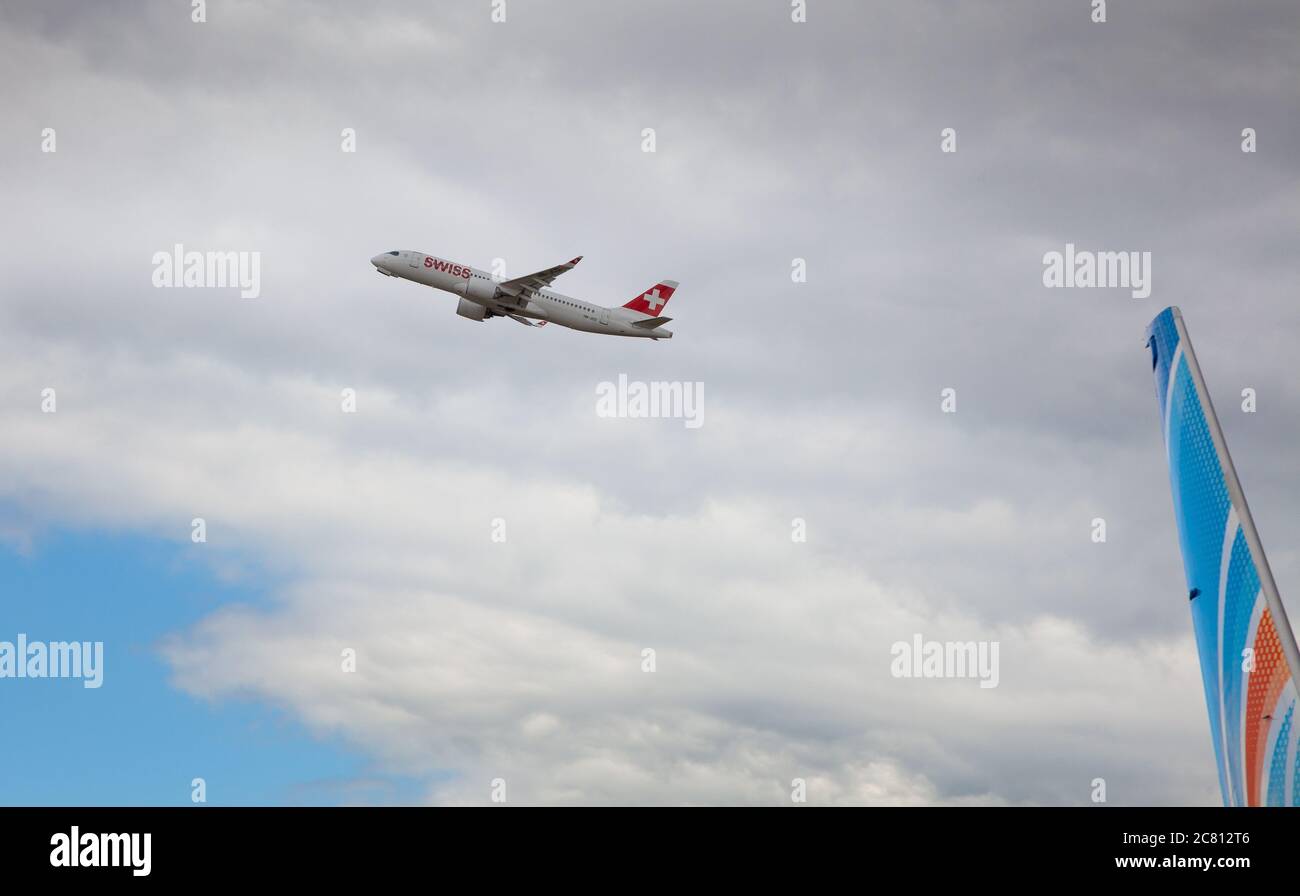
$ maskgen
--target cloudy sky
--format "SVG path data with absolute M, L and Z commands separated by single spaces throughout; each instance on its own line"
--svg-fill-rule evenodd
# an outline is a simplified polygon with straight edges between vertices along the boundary
M 494 22 L 492 0 L 399 4 L 208 2 L 202 24 L 183 0 L 15 3 L 0 10 L 0 232 L 6 256 L 0 290 L 0 636 L 105 641 L 105 685 L 0 680 L 10 730 L 0 749 L 0 802 L 187 803 L 200 776 L 210 803 L 489 803 L 493 778 L 506 780 L 509 803 L 790 805 L 792 779 L 805 779 L 809 804 L 1089 804 L 1098 777 L 1111 804 L 1219 803 L 1143 327 L 1165 305 L 1182 307 L 1285 601 L 1300 592 L 1300 389 L 1293 371 L 1300 269 L 1300 9 L 1292 2 L 1110 2 L 1105 24 L 1093 24 L 1088 0 L 992 3 L 811 1 L 800 24 L 785 1 L 622 3 L 506 0 L 506 22 Z M 556 287 L 589 301 L 618 306 L 661 278 L 678 279 L 672 341 L 625 340 L 456 317 L 451 296 L 375 274 L 367 259 L 400 247 L 518 275 L 584 255 Z M 891 645 L 914 637 L 1000 643 L 1000 684 L 892 677 Z M 1065 247 L 1152 252 L 1152 291 L 1044 288 L 1042 255 Z M 155 289 L 152 256 L 179 243 L 192 250 L 260 252 L 261 296 L 225 289 Z M 596 386 L 619 378 L 704 383 L 704 424 L 596 416 Z M 1245 387 L 1257 390 L 1258 413 L 1240 412 Z M 1256 129 L 1258 152 L 1241 152 L 1243 128 Z M 341 390 L 356 390 L 357 413 L 342 413 Z M 207 543 L 191 542 L 193 518 L 206 520 Z M 955 129 L 957 152 L 941 152 L 942 129 Z

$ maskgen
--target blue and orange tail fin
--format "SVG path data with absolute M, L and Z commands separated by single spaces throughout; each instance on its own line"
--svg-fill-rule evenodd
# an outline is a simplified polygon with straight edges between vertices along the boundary
M 1296 786 L 1300 719 L 1295 719 L 1297 695 L 1293 672 L 1300 668 L 1300 656 L 1179 310 L 1175 306 L 1162 311 L 1148 326 L 1147 337 L 1164 434 L 1173 500 L 1224 805 L 1300 805 L 1300 790 Z

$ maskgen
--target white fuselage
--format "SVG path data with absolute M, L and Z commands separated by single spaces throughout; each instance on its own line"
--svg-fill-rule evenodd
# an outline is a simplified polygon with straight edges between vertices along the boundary
M 495 316 L 512 317 L 550 323 L 581 331 L 611 335 L 660 339 L 672 337 L 672 332 L 662 327 L 651 329 L 634 326 L 635 321 L 647 319 L 647 315 L 624 308 L 600 306 L 560 294 L 550 289 L 525 287 L 516 295 L 507 295 L 499 288 L 496 280 L 487 272 L 416 251 L 397 251 L 378 255 L 370 260 L 380 273 L 408 280 L 451 293 L 461 298 L 457 313 L 475 320 Z

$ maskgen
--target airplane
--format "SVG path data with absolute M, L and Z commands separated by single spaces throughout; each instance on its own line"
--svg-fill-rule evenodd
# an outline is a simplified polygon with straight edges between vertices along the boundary
M 1297 689 L 1294 674 L 1300 667 L 1300 653 L 1234 467 L 1179 308 L 1170 306 L 1157 315 L 1146 331 L 1164 435 L 1173 500 L 1223 802 L 1227 806 L 1300 806 L 1297 771 L 1300 766 L 1300 719 L 1296 719 Z
M 393 250 L 373 257 L 370 262 L 383 275 L 405 279 L 459 296 L 456 314 L 479 322 L 494 317 L 506 317 L 525 325 L 539 327 L 551 323 L 579 331 L 658 340 L 671 338 L 674 333 L 662 327 L 672 319 L 659 315 L 680 285 L 674 280 L 664 280 L 638 295 L 621 307 L 600 306 L 557 293 L 549 288 L 554 279 L 577 266 L 581 256 L 559 265 L 521 277 L 498 281 L 485 271 L 415 251 Z

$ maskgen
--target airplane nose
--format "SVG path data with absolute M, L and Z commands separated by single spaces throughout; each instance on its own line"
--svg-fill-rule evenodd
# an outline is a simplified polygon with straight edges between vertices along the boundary
M 382 267 L 381 262 L 384 257 L 382 253 L 375 256 L 370 260 L 373 265 L 378 268 Z

